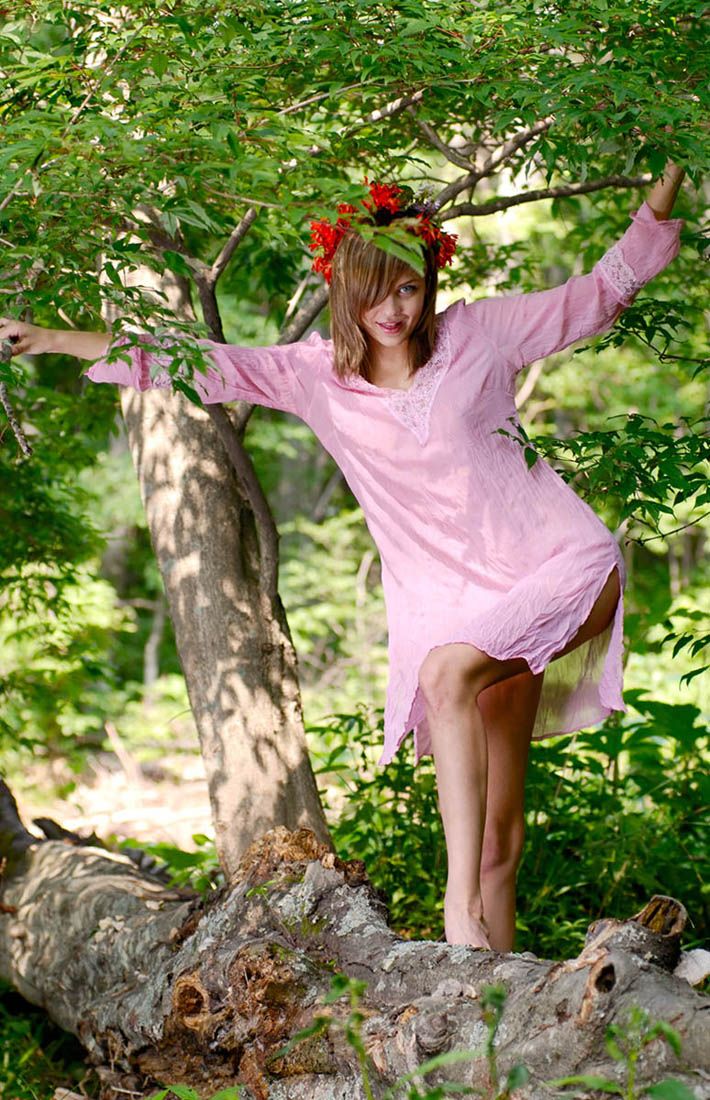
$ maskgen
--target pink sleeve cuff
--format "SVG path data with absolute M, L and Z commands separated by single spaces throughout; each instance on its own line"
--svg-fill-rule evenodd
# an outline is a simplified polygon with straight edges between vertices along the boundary
M 621 305 L 629 305 L 640 289 L 671 262 L 677 255 L 680 247 L 679 236 L 684 223 L 683 219 L 673 219 L 657 220 L 648 203 L 644 201 L 639 209 L 630 215 L 631 223 L 621 239 L 608 250 L 597 263 L 595 270 Z

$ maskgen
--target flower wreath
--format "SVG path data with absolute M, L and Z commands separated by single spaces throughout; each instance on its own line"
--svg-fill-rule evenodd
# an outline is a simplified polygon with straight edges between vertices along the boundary
M 363 183 L 369 187 L 371 199 L 363 199 L 361 205 L 369 214 L 374 225 L 387 225 L 393 220 L 392 215 L 406 211 L 412 213 L 418 224 L 406 227 L 409 231 L 422 238 L 426 246 L 434 245 L 437 264 L 439 268 L 451 263 L 456 247 L 457 235 L 447 233 L 432 221 L 432 209 L 427 203 L 414 203 L 411 191 L 394 184 L 370 183 L 365 176 Z M 344 215 L 361 213 L 357 207 L 349 203 L 340 203 L 337 207 L 338 216 L 334 223 L 326 219 L 310 222 L 311 236 L 309 247 L 311 251 L 323 250 L 312 262 L 312 270 L 322 273 L 327 283 L 331 282 L 333 257 L 352 220 Z

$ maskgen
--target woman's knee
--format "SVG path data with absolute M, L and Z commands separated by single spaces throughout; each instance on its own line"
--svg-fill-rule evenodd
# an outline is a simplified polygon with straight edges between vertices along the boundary
M 485 670 L 490 661 L 486 654 L 468 644 L 451 643 L 432 649 L 424 660 L 419 671 L 419 686 L 428 708 L 439 709 L 446 705 L 458 705 L 475 700 L 477 694 L 485 685 Z

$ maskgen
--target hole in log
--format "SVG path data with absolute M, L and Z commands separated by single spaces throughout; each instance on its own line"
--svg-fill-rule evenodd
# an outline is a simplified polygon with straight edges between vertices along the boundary
M 205 1002 L 202 994 L 199 990 L 192 986 L 184 984 L 177 990 L 176 997 L 176 1011 L 182 1017 L 198 1015 L 204 1007 Z
M 594 982 L 596 990 L 602 993 L 608 993 L 613 989 L 616 982 L 615 970 L 613 964 L 609 963 L 602 967 L 596 976 Z

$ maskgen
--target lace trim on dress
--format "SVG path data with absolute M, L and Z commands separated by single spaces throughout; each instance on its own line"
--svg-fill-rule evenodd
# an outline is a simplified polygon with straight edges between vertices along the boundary
M 420 443 L 426 442 L 433 399 L 444 372 L 443 368 L 450 356 L 450 340 L 447 320 L 443 315 L 440 319 L 440 328 L 434 351 L 430 359 L 418 370 L 410 387 L 406 390 L 388 392 L 384 399 L 390 410 L 415 436 Z
M 599 260 L 597 266 L 605 280 L 620 298 L 625 301 L 631 299 L 643 285 L 632 268 L 625 260 L 619 242 L 610 248 Z

